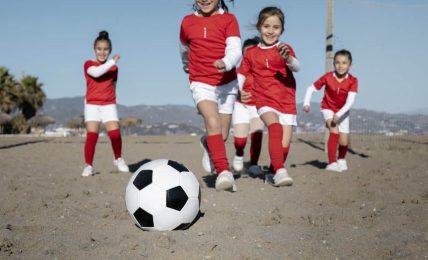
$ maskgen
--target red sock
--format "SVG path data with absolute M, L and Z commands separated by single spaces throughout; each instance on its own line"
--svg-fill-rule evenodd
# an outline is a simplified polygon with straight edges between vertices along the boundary
M 95 150 L 96 145 L 98 137 L 98 133 L 94 132 L 87 132 L 86 137 L 85 145 L 84 149 L 85 163 L 88 165 L 92 166 Z
M 334 133 L 330 133 L 328 141 L 328 152 L 329 164 L 335 162 L 336 162 L 336 153 L 338 145 L 339 135 L 340 134 Z
M 246 145 L 247 140 L 246 136 L 245 138 L 235 137 L 234 142 L 235 147 L 236 151 L 236 155 L 242 157 L 244 154 L 244 149 Z
M 114 158 L 117 159 L 121 157 L 122 141 L 121 136 L 120 129 L 114 129 L 116 130 L 108 131 L 109 138 L 110 138 L 113 151 L 114 155 Z
M 269 135 L 269 152 L 270 158 L 273 166 L 274 174 L 279 169 L 284 167 L 284 160 L 282 148 L 282 144 L 283 130 L 282 125 L 278 123 L 273 123 L 268 127 Z
M 213 135 L 207 136 L 207 144 L 211 158 L 214 164 L 217 174 L 219 174 L 225 170 L 229 171 L 229 166 L 226 155 L 226 151 L 225 144 L 223 139 L 222 134 L 215 134 L 217 135 Z
M 262 142 L 263 132 L 259 132 L 259 131 L 251 134 L 251 140 L 250 155 L 251 165 L 257 165 L 261 151 Z
M 344 159 L 348 150 L 348 145 L 340 145 L 339 143 L 339 152 L 338 159 Z
M 288 156 L 290 146 L 286 147 L 282 147 L 283 153 L 284 163 L 284 165 Z

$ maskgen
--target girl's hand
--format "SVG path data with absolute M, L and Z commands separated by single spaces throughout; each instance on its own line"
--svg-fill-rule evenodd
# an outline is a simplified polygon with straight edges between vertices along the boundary
M 247 92 L 243 90 L 241 92 L 241 102 L 246 103 L 250 102 L 251 100 L 252 95 L 251 94 L 250 92 Z
M 214 66 L 218 69 L 217 70 L 222 73 L 226 72 L 226 67 L 225 63 L 221 60 L 217 60 L 214 62 Z
M 303 107 L 303 111 L 307 113 L 310 112 L 310 106 L 306 105 L 304 106 Z
M 112 59 L 116 62 L 115 63 L 120 59 L 120 55 L 119 54 L 115 54 L 117 55 L 114 55 Z
M 335 114 L 333 117 L 332 122 L 336 124 L 338 124 L 339 121 L 339 117 Z
M 292 58 L 290 54 L 290 51 L 287 45 L 283 43 L 282 43 L 278 45 L 278 51 L 280 55 L 287 63 L 291 63 L 292 62 Z

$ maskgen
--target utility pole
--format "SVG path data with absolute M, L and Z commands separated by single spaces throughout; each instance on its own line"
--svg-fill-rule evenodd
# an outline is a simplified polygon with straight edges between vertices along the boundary
M 335 0 L 327 0 L 327 14 L 326 47 L 326 55 L 325 68 L 325 72 L 331 72 L 333 69 L 333 1 Z M 326 126 L 325 132 L 324 145 L 324 149 L 325 153 L 328 153 L 328 147 L 327 143 L 329 138 L 330 131 Z

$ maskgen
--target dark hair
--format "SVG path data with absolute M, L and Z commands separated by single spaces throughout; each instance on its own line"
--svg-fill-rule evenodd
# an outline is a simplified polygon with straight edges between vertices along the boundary
M 229 11 L 228 7 L 225 2 L 224 0 L 219 0 L 219 7 L 225 10 L 225 12 L 228 12 Z M 199 11 L 199 9 L 196 4 L 193 4 L 193 10 L 198 11 Z M 235 1 L 233 0 L 228 0 L 233 3 Z
M 337 56 L 341 55 L 342 56 L 347 56 L 350 61 L 351 65 L 352 63 L 352 57 L 351 52 L 345 49 L 343 49 L 338 51 L 337 51 L 334 56 L 334 61 L 335 61 Z
M 98 41 L 107 41 L 109 44 L 110 50 L 110 54 L 112 50 L 112 43 L 109 37 L 109 35 L 107 31 L 100 31 L 98 37 L 95 39 L 94 44 L 94 48 L 95 48 Z
M 260 41 L 260 38 L 257 36 L 255 36 L 255 37 L 247 39 L 244 41 L 242 49 L 244 50 L 244 49 L 248 47 L 257 45 Z
M 259 31 L 261 26 L 265 21 L 266 19 L 272 16 L 273 16 L 277 15 L 281 22 L 281 32 L 283 32 L 284 31 L 285 17 L 283 12 L 279 8 L 275 7 L 264 7 L 260 12 L 258 17 L 258 21 L 256 25 L 256 27 Z

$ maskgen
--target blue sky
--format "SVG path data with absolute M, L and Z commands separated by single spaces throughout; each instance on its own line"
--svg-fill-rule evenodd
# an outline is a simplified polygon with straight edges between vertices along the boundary
M 113 53 L 120 53 L 122 58 L 119 62 L 118 102 L 125 105 L 148 104 L 193 104 L 189 90 L 187 76 L 182 72 L 178 49 L 178 35 L 182 17 L 190 12 L 193 0 L 172 0 L 166 1 L 130 0 L 116 1 L 112 0 L 70 1 L 44 0 L 15 0 L 3 2 L 0 11 L 0 23 L 2 27 L 0 42 L 0 66 L 6 66 L 18 79 L 22 72 L 39 77 L 49 98 L 81 96 L 85 94 L 85 83 L 83 75 L 83 64 L 85 60 L 94 58 L 92 47 L 93 41 L 100 30 L 107 30 L 113 42 Z M 353 53 L 354 63 L 351 73 L 358 77 L 360 91 L 354 107 L 391 112 L 404 112 L 428 106 L 425 100 L 428 95 L 428 85 L 423 78 L 428 71 L 428 1 L 421 0 L 335 0 L 334 29 L 335 49 L 347 48 Z M 326 0 L 236 0 L 234 6 L 230 5 L 230 11 L 236 15 L 240 24 L 242 39 L 257 35 L 254 26 L 258 12 L 265 6 L 274 5 L 282 8 L 286 15 L 286 31 L 280 40 L 292 45 L 302 65 L 301 71 L 296 74 L 298 88 L 296 101 L 301 102 L 306 88 L 324 73 L 326 20 Z M 312 100 L 319 101 L 322 96 L 319 92 Z

